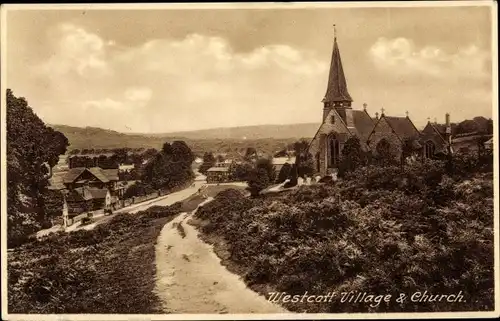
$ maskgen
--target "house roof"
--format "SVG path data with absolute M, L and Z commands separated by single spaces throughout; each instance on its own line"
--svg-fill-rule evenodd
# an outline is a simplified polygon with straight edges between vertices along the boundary
M 109 179 L 102 169 L 98 167 L 87 168 L 96 178 L 98 178 L 101 182 L 106 183 L 110 181 Z
M 212 167 L 208 169 L 207 172 L 225 172 L 229 171 L 229 168 L 227 167 Z
M 455 143 L 471 141 L 473 141 L 483 136 L 478 134 L 477 134 L 474 134 L 470 135 L 466 135 L 458 136 L 452 138 L 452 144 Z
M 118 170 L 123 171 L 121 170 L 125 170 L 134 169 L 135 167 L 135 165 L 133 164 L 120 164 Z
M 69 201 L 87 201 L 93 199 L 92 195 L 87 187 L 80 187 L 74 189 L 70 191 L 66 197 L 68 202 Z
M 327 89 L 323 102 L 332 102 L 347 101 L 352 102 L 352 99 L 347 89 L 347 85 L 343 69 L 339 50 L 336 38 L 335 36 L 332 55 Z
M 355 127 L 357 132 L 360 137 L 359 137 L 362 141 L 366 141 L 374 127 L 375 124 L 372 118 L 364 111 L 356 110 L 352 110 L 352 113 Z
M 73 183 L 84 171 L 88 171 L 95 177 L 102 182 L 105 183 L 118 180 L 118 169 L 102 169 L 99 167 L 83 168 L 85 167 L 80 167 L 76 168 L 73 168 L 68 171 L 64 177 L 63 180 L 64 183 Z
M 441 139 L 446 145 L 447 143 L 444 137 L 446 133 L 445 132 L 446 126 L 441 124 L 434 124 L 430 122 L 428 122 L 428 127 L 430 124 L 430 126 L 434 131 Z
M 419 132 L 408 117 L 403 117 L 385 116 L 386 115 L 383 116 L 394 131 L 400 138 L 405 138 L 414 137 L 419 135 Z
M 75 181 L 78 177 L 82 173 L 85 171 L 85 168 L 81 167 L 77 167 L 79 168 L 73 168 L 68 171 L 65 175 L 63 179 L 63 182 L 66 183 L 71 183 Z
M 109 180 L 110 181 L 115 181 L 119 180 L 118 173 L 118 169 L 101 169 L 102 171 Z
M 285 163 L 294 164 L 296 159 L 295 157 L 276 157 L 272 159 L 272 164 L 275 165 L 284 165 Z

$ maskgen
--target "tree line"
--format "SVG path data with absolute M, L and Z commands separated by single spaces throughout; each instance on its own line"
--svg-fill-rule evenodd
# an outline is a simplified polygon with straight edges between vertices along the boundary
M 8 245 L 15 243 L 41 228 L 43 223 L 49 218 L 45 210 L 45 201 L 43 195 L 47 192 L 49 172 L 57 163 L 60 155 L 65 153 L 69 143 L 66 137 L 61 133 L 45 125 L 43 121 L 35 114 L 24 97 L 16 97 L 11 90 L 7 89 L 6 101 L 7 109 L 6 115 L 7 153 L 7 225 Z

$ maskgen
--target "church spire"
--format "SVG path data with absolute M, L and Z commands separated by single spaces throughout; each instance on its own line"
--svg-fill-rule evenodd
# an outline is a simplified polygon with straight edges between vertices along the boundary
M 347 84 L 344 73 L 337 41 L 336 29 L 334 24 L 334 43 L 329 74 L 328 85 L 326 93 L 322 103 L 333 103 L 336 105 L 340 103 L 350 106 L 352 99 L 347 89 Z

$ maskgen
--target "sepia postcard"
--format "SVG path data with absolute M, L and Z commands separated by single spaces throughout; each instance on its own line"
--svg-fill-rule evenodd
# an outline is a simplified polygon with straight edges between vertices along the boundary
M 1 184 L 2 320 L 155 320 L 481 318 L 499 317 L 498 98 L 497 3 L 492 1 L 373 2 L 289 3 L 95 4 L 6 4 L 1 6 Z

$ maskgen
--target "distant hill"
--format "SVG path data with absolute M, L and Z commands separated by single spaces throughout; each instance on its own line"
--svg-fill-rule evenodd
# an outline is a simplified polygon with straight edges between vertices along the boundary
M 159 134 L 154 134 L 154 136 L 169 137 L 183 137 L 193 139 L 255 139 L 272 138 L 277 139 L 290 138 L 313 137 L 321 123 L 298 123 L 300 124 L 276 125 L 264 125 L 248 126 L 224 128 L 217 128 L 202 130 L 178 132 Z
M 319 124 L 308 123 L 310 124 L 278 125 L 251 126 L 228 128 L 221 128 L 193 131 L 158 134 L 128 134 L 106 129 L 91 127 L 76 127 L 64 125 L 49 125 L 54 129 L 63 133 L 68 139 L 70 143 L 69 150 L 76 149 L 108 149 L 125 147 L 134 148 L 153 148 L 160 149 L 166 141 L 183 140 L 189 145 L 196 154 L 202 154 L 206 151 L 220 152 L 243 151 L 248 147 L 254 147 L 261 151 L 272 153 L 301 138 L 311 139 L 317 131 Z

